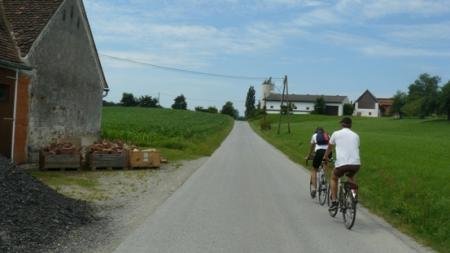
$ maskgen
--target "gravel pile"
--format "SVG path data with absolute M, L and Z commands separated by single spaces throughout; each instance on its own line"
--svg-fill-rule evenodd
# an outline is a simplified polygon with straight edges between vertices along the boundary
M 0 156 L 0 252 L 40 252 L 48 250 L 50 246 L 57 240 L 66 235 L 71 231 L 96 220 L 93 214 L 91 207 L 85 202 L 80 201 L 68 198 L 56 192 L 25 172 L 14 166 L 9 164 L 10 161 Z

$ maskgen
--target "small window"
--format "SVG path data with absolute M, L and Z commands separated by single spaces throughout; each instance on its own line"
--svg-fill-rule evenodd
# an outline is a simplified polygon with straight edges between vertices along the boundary
M 372 114 L 371 112 L 368 113 L 370 117 Z
M 65 21 L 66 17 L 66 10 L 64 9 L 62 13 L 62 20 Z
M 306 110 L 310 110 L 310 107 L 306 107 Z
M 271 109 L 275 108 L 273 107 L 275 106 L 270 106 Z
M 8 100 L 9 86 L 4 85 L 0 84 L 0 102 L 6 101 Z
M 72 20 L 73 19 L 74 13 L 74 6 L 71 6 L 70 16 Z
M 78 16 L 77 23 L 77 29 L 79 29 L 80 25 L 80 19 Z

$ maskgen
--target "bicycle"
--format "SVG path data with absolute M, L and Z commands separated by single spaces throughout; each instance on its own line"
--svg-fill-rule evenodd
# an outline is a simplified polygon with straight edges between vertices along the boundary
M 320 205 L 324 205 L 327 199 L 328 187 L 328 183 L 326 177 L 325 169 L 324 166 L 327 166 L 323 163 L 321 163 L 316 173 L 316 178 L 317 182 L 316 185 L 317 187 L 316 192 L 318 196 L 319 203 Z M 310 194 L 312 194 L 313 189 L 313 185 L 311 181 L 310 182 Z M 306 160 L 306 165 L 308 164 L 308 160 L 311 160 L 309 159 Z
M 356 209 L 358 200 L 357 197 L 357 188 L 358 188 L 357 184 L 348 181 L 348 179 L 344 181 L 340 179 L 338 184 L 339 188 L 337 198 L 338 204 L 338 208 L 334 210 L 329 210 L 330 217 L 335 217 L 338 211 L 342 212 L 345 225 L 347 229 L 351 229 L 354 224 L 356 216 Z M 327 201 L 328 206 L 331 206 L 331 188 L 329 184 L 328 188 L 327 195 L 328 196 Z

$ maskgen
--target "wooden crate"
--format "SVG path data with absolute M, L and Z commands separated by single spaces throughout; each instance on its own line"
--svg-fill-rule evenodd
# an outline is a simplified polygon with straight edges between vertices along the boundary
M 128 165 L 128 159 L 127 152 L 123 151 L 125 152 L 119 153 L 108 154 L 98 153 L 89 153 L 87 156 L 87 160 L 89 168 L 95 170 L 98 168 L 105 168 L 109 169 L 116 168 L 120 168 L 127 169 Z
M 146 150 L 130 150 L 129 153 L 129 167 L 132 168 L 155 168 L 160 167 L 160 152 L 155 149 L 148 149 Z
M 81 167 L 81 153 L 77 152 L 73 154 L 51 154 L 47 152 L 41 151 L 39 155 L 39 167 L 41 170 L 56 169 L 62 169 L 60 170 L 69 169 L 75 169 L 79 170 Z

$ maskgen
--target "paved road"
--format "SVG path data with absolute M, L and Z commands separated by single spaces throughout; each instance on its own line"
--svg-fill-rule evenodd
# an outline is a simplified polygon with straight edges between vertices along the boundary
M 327 210 L 309 197 L 309 180 L 306 171 L 292 162 L 285 156 L 255 134 L 245 122 L 236 122 L 234 129 L 221 146 L 203 166 L 197 170 L 185 184 L 181 187 L 163 204 L 132 234 L 119 246 L 116 252 L 132 253 L 149 252 L 173 253 L 248 252 L 262 253 L 295 252 L 383 252 L 422 252 L 426 251 L 410 239 L 396 231 L 379 219 L 360 208 L 354 228 L 350 231 L 345 228 L 339 215 L 335 219 L 329 216 Z

